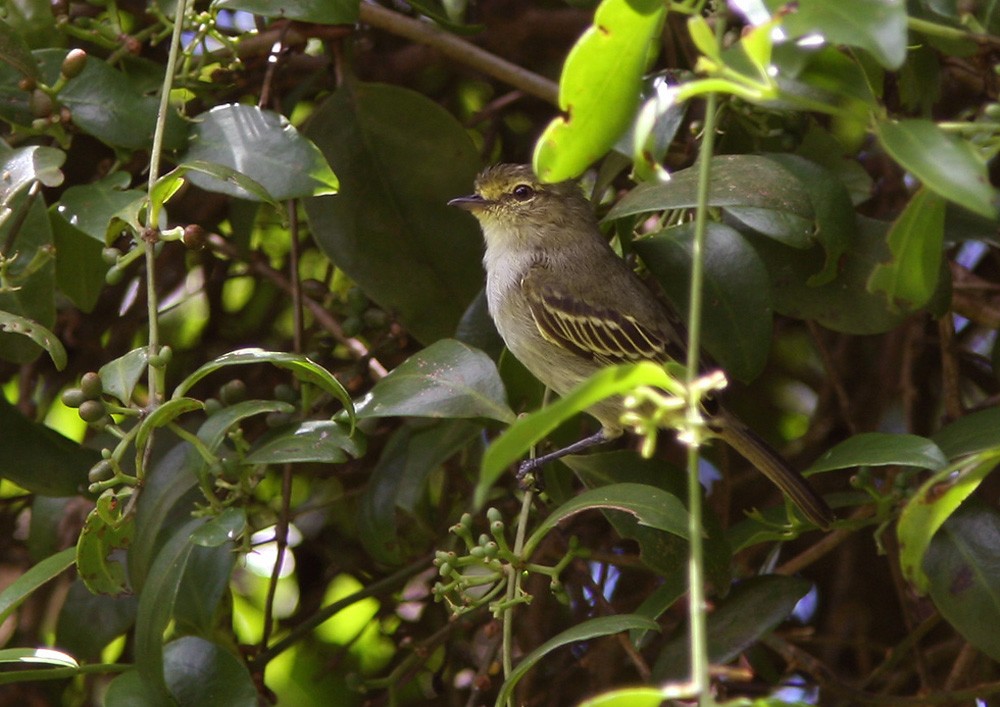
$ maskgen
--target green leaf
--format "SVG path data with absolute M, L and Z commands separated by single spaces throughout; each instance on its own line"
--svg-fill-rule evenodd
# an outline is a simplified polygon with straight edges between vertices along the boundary
M 584 491 L 556 508 L 539 524 L 525 544 L 525 556 L 530 556 L 531 552 L 558 523 L 574 514 L 593 509 L 612 509 L 625 512 L 635 516 L 640 525 L 658 529 L 684 538 L 688 537 L 687 525 L 689 516 L 683 504 L 677 497 L 651 485 L 632 483 L 618 483 Z
M 965 503 L 944 524 L 932 539 L 923 564 L 923 569 L 929 580 L 928 591 L 936 607 L 954 628 L 974 646 L 994 660 L 1000 660 L 1000 634 L 995 630 L 1000 623 L 1000 566 L 997 562 L 997 549 L 1000 545 L 1000 517 L 995 510 L 979 503 Z
M 609 150 L 626 130 L 639 105 L 643 73 L 646 69 L 652 42 L 661 30 L 667 8 L 658 0 L 602 0 L 595 13 L 593 24 L 576 43 L 567 57 L 560 79 L 559 105 L 562 115 L 551 122 L 537 141 L 533 161 L 535 172 L 544 182 L 556 182 L 577 176 Z
M 937 289 L 943 256 L 942 247 L 944 233 L 945 201 L 939 196 L 925 188 L 921 188 L 912 198 L 891 227 L 888 236 L 888 241 L 893 257 L 891 261 L 878 265 L 873 271 L 868 283 L 869 291 L 882 293 L 887 297 L 891 307 L 895 307 L 907 312 L 917 310 L 929 301 Z
M 102 258 L 102 244 L 94 240 L 81 230 L 71 225 L 56 212 L 57 206 L 49 208 L 49 219 L 53 234 L 56 251 L 56 282 L 60 290 L 83 312 L 88 313 L 93 310 L 105 285 L 105 276 L 109 266 Z
M 163 403 L 140 421 L 135 440 L 137 454 L 141 455 L 153 431 L 170 423 L 178 417 L 188 412 L 204 409 L 204 404 L 199 400 L 193 398 L 183 397 L 181 398 L 174 398 Z
M 38 323 L 16 315 L 0 311 L 0 331 L 25 336 L 33 341 L 48 353 L 57 370 L 65 368 L 67 361 L 67 353 L 62 344 L 53 332 Z
M 760 373 L 766 363 L 772 338 L 773 320 L 769 283 L 766 269 L 757 254 L 739 233 L 724 224 L 708 222 L 705 235 L 702 335 L 705 347 L 729 374 L 742 381 L 752 380 Z M 690 283 L 694 237 L 693 223 L 689 223 L 634 241 L 633 247 L 660 283 L 675 309 L 685 320 L 689 311 Z
M 98 661 L 102 651 L 111 641 L 127 632 L 136 620 L 137 597 L 129 595 L 116 597 L 92 593 L 79 578 L 71 584 L 64 603 L 60 609 L 56 630 L 56 644 L 85 662 Z
M 339 196 L 306 200 L 305 207 L 312 234 L 325 253 L 380 307 L 397 315 L 409 332 L 425 345 L 452 335 L 463 313 L 482 286 L 482 240 L 473 217 L 445 205 L 449 199 L 471 192 L 480 157 L 463 126 L 448 111 L 419 93 L 394 86 L 351 82 L 347 82 L 315 111 L 305 132 L 324 153 L 341 180 Z
M 247 524 L 246 510 L 242 508 L 230 507 L 191 534 L 191 542 L 202 547 L 219 547 L 228 542 L 235 542 L 245 531 Z
M 0 650 L 0 663 L 23 663 L 52 665 L 71 668 L 79 668 L 79 663 L 69 654 L 49 648 L 7 648 Z
M 45 425 L 28 420 L 0 394 L 0 428 L 3 432 L 3 452 L 0 456 L 0 478 L 7 479 L 29 492 L 47 496 L 75 496 L 86 488 L 88 471 L 101 457 L 96 450 L 85 448 Z
M 344 388 L 328 370 L 303 355 L 291 353 L 268 351 L 258 348 L 245 348 L 225 354 L 203 365 L 189 375 L 175 388 L 172 397 L 177 398 L 183 396 L 196 383 L 209 374 L 230 366 L 268 363 L 293 373 L 298 380 L 310 384 L 331 395 L 343 404 L 353 422 L 355 415 L 353 403 L 350 396 Z
M 166 683 L 173 698 L 183 707 L 254 707 L 259 704 L 257 691 L 244 661 L 219 645 L 197 636 L 183 636 L 167 644 L 164 650 L 163 666 Z
M 22 36 L 7 22 L 0 20 L 0 63 L 10 66 L 26 77 L 39 78 L 39 69 L 29 47 Z
M 425 496 L 427 479 L 431 473 L 474 439 L 481 431 L 478 426 L 463 420 L 447 420 L 428 427 L 416 428 L 406 424 L 393 434 L 380 455 L 362 496 L 357 513 L 357 524 L 359 539 L 374 560 L 389 565 L 398 565 L 414 550 L 413 523 L 409 524 L 405 537 L 400 537 L 398 517 L 401 511 L 413 515 L 419 500 Z
M 53 207 L 56 213 L 66 222 L 102 245 L 116 238 L 120 229 L 112 229 L 112 224 L 116 219 L 123 221 L 136 230 L 140 229 L 139 212 L 145 201 L 146 194 L 138 190 L 126 190 L 130 176 L 124 172 L 116 172 L 103 180 L 90 184 L 72 186 L 63 193 L 58 203 Z
M 647 618 L 641 616 L 625 614 L 626 615 L 605 616 L 589 619 L 562 632 L 551 638 L 522 658 L 503 684 L 498 694 L 495 704 L 499 707 L 510 699 L 517 684 L 524 675 L 549 653 L 565 645 L 635 629 L 660 631 L 659 625 Z
M 253 106 L 231 104 L 214 107 L 200 117 L 191 132 L 190 145 L 181 163 L 214 163 L 229 168 L 259 183 L 273 199 L 280 201 L 302 197 L 335 194 L 340 186 L 337 179 L 326 160 L 314 144 L 300 133 L 280 114 Z M 189 176 L 192 182 L 205 189 L 245 199 L 259 199 L 252 192 L 228 182 L 206 176 L 203 172 L 192 171 Z
M 625 394 L 643 384 L 668 390 L 679 391 L 678 383 L 669 377 L 662 367 L 649 362 L 604 368 L 577 386 L 571 393 L 554 403 L 532 414 L 520 417 L 498 438 L 490 446 L 484 454 L 480 476 L 475 493 L 475 506 L 480 508 L 485 501 L 487 492 L 508 466 L 528 453 L 529 449 L 542 440 L 568 419 L 610 396 Z
M 515 415 L 508 405 L 503 385 L 494 362 L 484 353 L 454 339 L 446 339 L 437 342 L 413 355 L 380 380 L 358 404 L 357 413 L 359 418 L 396 416 L 413 416 L 439 418 L 484 418 L 507 422 L 513 421 Z
M 805 579 L 775 575 L 762 575 L 747 579 L 735 585 L 731 592 L 707 617 L 708 648 L 709 660 L 714 666 L 729 662 L 789 617 L 796 605 L 809 591 L 811 584 Z M 682 679 L 689 674 L 690 663 L 687 631 L 679 631 L 664 646 L 653 667 L 653 679 L 658 681 Z
M 580 703 L 577 707 L 660 707 L 664 702 L 666 695 L 660 689 L 649 687 L 633 687 L 615 690 L 587 699 Z
M 950 423 L 933 435 L 932 439 L 949 459 L 953 460 L 963 456 L 1000 448 L 1000 408 L 990 407 L 964 416 Z
M 809 192 L 797 176 L 776 161 L 761 155 L 720 155 L 712 158 L 707 205 L 726 208 L 753 227 L 791 247 L 804 248 L 814 243 L 814 215 Z M 643 213 L 697 207 L 698 165 L 674 173 L 667 182 L 649 182 L 636 186 L 612 208 L 605 220 L 610 220 Z
M 279 4 L 269 0 L 215 0 L 213 7 L 222 9 L 239 10 L 266 17 L 277 17 L 304 22 L 320 24 L 339 24 L 354 25 L 358 19 L 359 0 L 283 0 Z
M 923 568 L 924 558 L 933 536 L 968 496 L 974 492 L 985 477 L 995 468 L 1000 457 L 1000 450 L 991 450 L 973 455 L 945 468 L 923 483 L 915 495 L 908 500 L 901 513 L 896 528 L 900 551 L 900 564 L 904 577 L 914 585 L 918 592 L 925 593 L 928 588 L 928 579 Z
M 178 588 L 174 607 L 173 618 L 178 633 L 189 633 L 205 636 L 214 634 L 218 628 L 219 618 L 229 607 L 222 607 L 222 600 L 230 590 L 233 569 L 239 556 L 237 552 L 239 546 L 230 538 L 226 538 L 217 545 L 205 545 L 213 538 L 200 534 L 201 527 L 191 534 L 191 541 L 194 546 L 184 570 L 184 575 Z M 235 517 L 235 512 L 226 517 L 231 524 Z M 234 532 L 241 532 L 238 527 Z
M 0 205 L 11 207 L 11 198 L 23 188 L 36 181 L 46 186 L 53 187 L 61 185 L 64 178 L 61 168 L 66 158 L 66 153 L 59 149 L 42 146 L 30 146 L 13 149 L 0 141 L 0 168 L 4 177 L 0 182 Z
M 819 34 L 831 43 L 859 47 L 869 51 L 885 69 L 897 69 L 903 64 L 907 51 L 907 16 L 905 2 L 901 0 L 840 0 L 833 2 L 826 0 L 799 0 L 792 11 L 783 15 L 781 26 L 790 38 L 796 38 Z M 766 0 L 768 6 L 776 12 L 784 8 L 786 4 L 780 0 Z
M 137 348 L 107 363 L 98 370 L 105 394 L 112 396 L 126 404 L 130 401 L 135 388 L 146 369 L 148 358 L 148 348 Z
M 266 434 L 254 445 L 251 452 L 244 457 L 244 464 L 276 464 L 314 462 L 330 464 L 344 463 L 349 457 L 358 458 L 364 454 L 364 440 L 360 439 L 357 431 L 352 435 L 349 428 L 334 420 L 309 420 L 287 427 L 282 427 Z
M 159 108 L 159 96 L 146 94 L 144 88 L 124 73 L 91 55 L 80 75 L 69 81 L 59 95 L 60 102 L 69 110 L 74 124 L 84 132 L 111 146 L 134 150 L 147 149 L 151 143 Z M 173 109 L 168 109 L 164 145 L 165 149 L 176 150 L 183 146 L 188 126 Z M 59 64 L 66 55 L 66 50 L 45 50 L 57 53 Z
M 854 435 L 827 451 L 809 467 L 805 474 L 810 475 L 827 471 L 854 467 L 896 465 L 921 468 L 936 471 L 945 467 L 949 461 L 938 446 L 926 438 L 908 434 L 893 434 L 872 432 Z
M 154 189 L 154 207 L 158 210 L 183 182 L 182 176 L 187 174 L 202 175 L 201 179 L 190 179 L 193 183 L 200 184 L 203 188 L 269 204 L 277 210 L 281 208 L 280 203 L 261 183 L 227 165 L 200 159 L 189 159 L 160 179 Z
M 75 564 L 76 552 L 75 548 L 67 548 L 35 564 L 7 586 L 0 593 L 0 622 L 4 621 L 15 611 L 17 607 L 37 589 Z
M 105 492 L 98 500 L 96 508 L 90 511 L 78 538 L 76 548 L 76 563 L 79 576 L 91 592 L 117 596 L 129 590 L 121 551 L 131 547 L 135 534 L 135 514 L 122 515 L 130 494 L 120 498 Z
M 990 185 L 985 163 L 968 144 L 948 134 L 930 120 L 912 119 L 895 122 L 881 121 L 876 124 L 876 134 L 881 144 L 892 158 L 921 181 L 931 191 L 982 216 L 992 219 L 997 218 L 996 191 Z

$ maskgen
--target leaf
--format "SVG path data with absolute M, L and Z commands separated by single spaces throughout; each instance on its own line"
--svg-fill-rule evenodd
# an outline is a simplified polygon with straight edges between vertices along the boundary
M 52 665 L 71 668 L 80 668 L 79 664 L 74 657 L 64 652 L 48 648 L 8 648 L 0 650 L 0 663 L 23 663 Z
M 1000 566 L 997 562 L 996 548 L 1000 546 L 1000 517 L 995 510 L 983 504 L 970 502 L 962 505 L 943 525 L 932 539 L 924 560 L 923 569 L 928 579 L 928 591 L 936 607 L 954 628 L 974 646 L 994 660 L 1000 660 L 1000 635 L 995 629 L 1000 623 Z
M 525 543 L 525 556 L 530 556 L 532 551 L 559 522 L 571 516 L 584 511 L 598 508 L 622 511 L 635 516 L 640 525 L 658 529 L 684 538 L 688 537 L 688 513 L 683 504 L 677 497 L 655 486 L 633 483 L 618 483 L 584 491 L 552 511 L 538 526 Z
M 47 352 L 57 370 L 63 370 L 67 362 L 67 353 L 61 342 L 51 330 L 29 319 L 6 312 L 0 310 L 0 331 L 25 336 L 32 340 Z
M 159 189 L 154 189 L 154 207 L 158 209 L 179 186 L 182 181 L 182 175 L 202 175 L 201 179 L 191 178 L 192 182 L 208 190 L 225 193 L 245 199 L 269 204 L 277 210 L 280 210 L 280 201 L 276 198 L 259 182 L 227 165 L 202 159 L 188 159 L 158 181 Z
M 175 388 L 172 397 L 177 398 L 183 396 L 196 383 L 206 376 L 223 368 L 232 366 L 269 363 L 279 368 L 292 372 L 299 381 L 311 384 L 331 395 L 343 404 L 353 424 L 355 413 L 351 397 L 335 377 L 326 369 L 305 356 L 293 353 L 268 351 L 258 348 L 246 348 L 224 354 L 205 364 L 189 375 Z
M 56 638 L 55 644 L 84 661 L 98 661 L 102 651 L 111 641 L 127 632 L 134 623 L 138 599 L 134 596 L 112 597 L 100 594 L 93 594 L 79 578 L 71 584 L 64 603 L 60 610 L 55 634 Z
M 888 154 L 921 181 L 929 190 L 986 218 L 997 219 L 996 192 L 990 185 L 985 164 L 968 144 L 945 132 L 930 120 L 912 119 L 893 122 L 881 121 L 876 124 L 876 135 Z
M 309 139 L 302 135 L 280 114 L 253 106 L 231 104 L 216 106 L 200 117 L 191 132 L 190 143 L 181 163 L 215 163 L 233 170 L 259 183 L 273 199 L 280 201 L 302 197 L 335 194 L 339 186 L 338 180 L 320 151 Z M 260 198 L 241 187 L 207 176 L 202 172 L 192 171 L 189 176 L 192 182 L 205 189 L 245 199 Z
M 724 207 L 745 219 L 751 227 L 761 227 L 766 234 L 794 248 L 805 248 L 814 243 L 814 214 L 809 193 L 797 176 L 774 160 L 761 155 L 720 155 L 712 158 L 708 199 L 708 206 Z M 611 220 L 638 214 L 697 206 L 698 174 L 700 169 L 697 165 L 674 173 L 669 181 L 643 183 L 634 188 L 611 209 L 605 220 Z
M 8 479 L 27 491 L 45 496 L 76 496 L 86 488 L 88 471 L 100 458 L 100 454 L 95 450 L 85 448 L 45 425 L 28 420 L 0 394 L 0 428 L 3 432 L 3 452 L 0 456 L 0 478 Z
M 238 558 L 238 545 L 230 538 L 226 538 L 219 545 L 209 546 L 198 540 L 207 541 L 206 536 L 201 535 L 199 527 L 191 535 L 191 541 L 194 546 L 184 570 L 184 575 L 178 588 L 173 611 L 173 621 L 179 633 L 190 633 L 205 636 L 214 634 L 218 627 L 219 619 L 229 608 L 222 605 L 223 599 L 229 592 L 233 569 Z M 235 513 L 228 516 L 231 521 Z
M 560 79 L 559 105 L 562 115 L 551 122 L 537 141 L 533 159 L 534 171 L 544 182 L 556 182 L 577 176 L 612 147 L 629 125 L 639 104 L 643 73 L 646 68 L 651 44 L 662 27 L 666 11 L 665 5 L 657 0 L 602 0 L 595 13 L 593 24 L 575 44 L 566 59 Z
M 341 24 L 354 25 L 358 19 L 358 0 L 284 0 L 280 3 L 275 3 L 271 0 L 219 0 L 212 5 L 221 9 L 239 10 L 266 17 L 275 17 L 317 24 Z
M 760 373 L 766 363 L 772 339 L 773 321 L 769 283 L 766 269 L 757 254 L 738 232 L 723 224 L 708 222 L 705 235 L 702 334 L 705 347 L 727 372 L 741 381 L 753 380 Z M 689 326 L 690 278 L 694 240 L 694 224 L 684 224 L 632 242 L 633 247 L 660 283 L 675 309 Z
M 357 458 L 363 455 L 364 451 L 363 439 L 359 439 L 357 431 L 352 435 L 349 429 L 340 423 L 332 420 L 307 420 L 288 427 L 282 427 L 264 435 L 243 459 L 244 464 L 276 464 L 314 462 L 332 464 L 342 463 L 350 457 Z
M 869 291 L 883 293 L 892 307 L 911 312 L 920 308 L 928 302 L 936 291 L 941 273 L 942 247 L 944 232 L 945 202 L 942 198 L 925 188 L 921 188 L 911 199 L 889 230 L 888 243 L 893 255 L 892 261 L 878 265 L 873 271 L 868 282 Z
M 332 165 L 342 182 L 339 196 L 306 200 L 305 207 L 313 236 L 326 254 L 380 307 L 397 315 L 409 332 L 425 345 L 454 334 L 457 322 L 482 286 L 481 254 L 483 244 L 473 217 L 445 205 L 449 199 L 471 192 L 479 163 L 478 153 L 463 126 L 441 106 L 422 95 L 398 86 L 348 82 L 315 110 L 306 131 Z
M 658 688 L 646 687 L 629 687 L 610 691 L 583 701 L 577 707 L 660 707 L 666 698 L 666 694 Z
M 1000 448 L 1000 408 L 990 407 L 964 416 L 950 423 L 933 435 L 932 439 L 949 459 L 956 459 L 963 456 Z
M 948 459 L 938 446 L 926 438 L 908 434 L 893 434 L 873 432 L 857 434 L 829 449 L 804 472 L 806 476 L 832 470 L 857 467 L 895 465 L 916 467 L 936 471 L 944 468 L 948 463 Z
M 49 208 L 49 218 L 56 250 L 56 283 L 60 290 L 82 311 L 88 313 L 93 310 L 106 283 L 105 276 L 109 266 L 102 258 L 102 244 L 90 238 L 87 234 L 71 225 L 55 212 L 55 206 Z
M 4 621 L 15 611 L 17 607 L 37 589 L 69 568 L 74 564 L 76 557 L 75 548 L 67 548 L 35 564 L 18 577 L 0 592 L 0 622 Z
M 198 546 L 212 548 L 221 546 L 227 542 L 235 542 L 245 531 L 247 524 L 246 510 L 241 508 L 229 507 L 216 517 L 210 519 L 207 523 L 196 530 L 191 536 L 191 542 Z
M 148 358 L 148 348 L 137 348 L 103 365 L 98 372 L 100 376 L 105 394 L 115 397 L 125 405 L 130 401 L 135 388 L 146 369 Z
M 486 354 L 454 339 L 444 339 L 433 344 L 415 354 L 394 369 L 376 385 L 357 405 L 358 418 L 397 416 L 414 416 L 438 418 L 484 418 L 507 422 L 514 421 L 514 413 L 507 404 L 505 391 L 495 364 Z
M 117 596 L 129 590 L 126 575 L 123 551 L 130 547 L 135 536 L 135 514 L 123 515 L 124 508 L 130 493 L 121 498 L 106 492 L 98 498 L 97 505 L 87 516 L 77 541 L 76 550 L 76 563 L 79 576 L 89 589 L 95 593 Z
M 498 438 L 491 444 L 484 455 L 479 480 L 475 492 L 475 506 L 480 508 L 485 501 L 487 492 L 508 466 L 526 454 L 530 448 L 542 440 L 568 419 L 610 396 L 624 394 L 643 384 L 677 392 L 680 388 L 659 365 L 648 362 L 604 368 L 584 381 L 570 393 L 553 404 L 533 413 L 519 418 Z
M 729 594 L 707 617 L 708 657 L 713 665 L 725 664 L 735 658 L 763 636 L 771 631 L 790 615 L 798 602 L 810 591 L 811 583 L 803 579 L 776 575 L 761 575 L 743 581 L 735 585 Z M 665 644 L 653 668 L 653 679 L 658 681 L 682 679 L 689 674 L 690 663 L 687 631 L 680 631 Z
M 61 168 L 66 158 L 66 153 L 59 149 L 42 146 L 31 146 L 10 149 L 5 143 L 0 143 L 0 173 L 4 174 L 0 182 L 0 205 L 10 207 L 13 196 L 32 183 L 37 181 L 46 186 L 53 187 L 61 185 L 64 178 Z
M 397 516 L 401 511 L 413 514 L 418 501 L 426 492 L 427 477 L 478 435 L 481 428 L 464 420 L 446 420 L 428 427 L 418 428 L 408 425 L 403 426 L 393 434 L 380 455 L 359 503 L 356 522 L 360 541 L 372 558 L 378 562 L 390 565 L 399 565 L 414 548 L 412 523 L 405 537 L 400 537 Z
M 29 47 L 22 36 L 12 27 L 4 21 L 0 20 L 0 59 L 0 63 L 5 64 L 15 69 L 26 77 L 39 78 L 39 69 L 35 60 L 32 55 Z
M 193 398 L 184 397 L 170 399 L 159 405 L 149 414 L 143 418 L 139 424 L 135 440 L 135 444 L 138 456 L 142 454 L 151 435 L 155 429 L 169 424 L 178 417 L 188 412 L 204 409 L 204 404 L 199 400 Z
M 524 675 L 549 653 L 563 646 L 573 643 L 635 629 L 660 631 L 659 625 L 647 618 L 635 615 L 623 614 L 625 615 L 604 616 L 586 620 L 562 632 L 551 638 L 525 656 L 511 672 L 499 691 L 495 704 L 499 707 L 510 699 L 517 684 Z
M 139 221 L 139 212 L 145 201 L 147 194 L 138 190 L 125 190 L 129 180 L 128 173 L 116 172 L 103 180 L 90 184 L 72 186 L 65 191 L 53 209 L 65 222 L 82 232 L 101 245 L 111 242 L 118 235 L 117 230 L 111 231 L 112 223 L 117 219 L 125 222 L 137 230 L 141 225 Z
M 198 636 L 183 636 L 167 644 L 164 651 L 164 671 L 166 683 L 173 698 L 183 707 L 254 707 L 259 703 L 257 691 L 244 662 L 223 647 Z
M 985 477 L 995 468 L 1000 457 L 1000 449 L 979 453 L 948 466 L 923 483 L 914 496 L 909 499 L 900 514 L 896 529 L 900 551 L 900 565 L 904 576 L 922 594 L 928 590 L 928 579 L 923 568 L 924 558 L 933 536 L 969 495 L 973 493 Z
M 840 0 L 833 2 L 826 0 L 799 0 L 792 11 L 783 15 L 781 27 L 791 39 L 819 34 L 832 44 L 842 44 L 863 48 L 872 54 L 885 69 L 897 69 L 903 64 L 907 51 L 907 16 L 905 3 L 901 0 Z M 770 9 L 775 12 L 785 7 L 783 0 L 765 0 Z

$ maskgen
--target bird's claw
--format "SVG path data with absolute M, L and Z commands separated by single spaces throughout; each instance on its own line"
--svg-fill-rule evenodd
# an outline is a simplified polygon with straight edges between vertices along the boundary
M 519 486 L 522 491 L 541 491 L 544 487 L 540 475 L 536 473 L 540 465 L 537 459 L 531 458 L 523 461 L 519 464 L 516 476 Z

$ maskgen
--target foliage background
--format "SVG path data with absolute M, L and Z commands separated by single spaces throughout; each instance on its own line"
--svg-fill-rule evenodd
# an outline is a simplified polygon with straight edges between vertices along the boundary
M 488 704 L 513 692 L 518 704 L 573 704 L 617 688 L 616 704 L 660 704 L 660 686 L 686 677 L 685 572 L 683 453 L 662 439 L 655 460 L 641 459 L 632 443 L 553 466 L 527 521 L 529 558 L 514 537 L 522 495 L 504 469 L 549 428 L 555 441 L 576 440 L 593 422 L 565 407 L 520 421 L 502 445 L 488 446 L 522 412 L 540 407 L 544 392 L 502 349 L 481 300 L 480 236 L 474 221 L 444 203 L 467 192 L 483 164 L 530 161 L 548 179 L 583 176 L 611 238 L 686 313 L 698 155 L 704 159 L 705 94 L 719 94 L 707 239 L 704 344 L 732 377 L 726 400 L 824 491 L 843 519 L 825 535 L 790 517 L 776 492 L 740 460 L 712 447 L 706 549 L 710 648 L 718 698 L 759 697 L 771 704 L 964 704 L 999 692 L 997 475 L 996 289 L 997 12 L 992 3 L 882 0 L 701 3 L 480 1 L 391 5 L 230 0 L 188 8 L 172 90 L 162 93 L 176 2 L 11 0 L 0 21 L 0 328 L 0 432 L 0 586 L 0 696 L 5 704 Z M 530 559 L 522 588 L 533 598 L 493 614 L 467 587 L 436 592 L 470 609 L 456 618 L 432 588 L 489 574 L 494 587 Z

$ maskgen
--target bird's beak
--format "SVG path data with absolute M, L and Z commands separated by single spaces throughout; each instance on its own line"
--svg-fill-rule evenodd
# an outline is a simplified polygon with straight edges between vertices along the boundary
M 478 194 L 474 194 L 466 196 L 458 197 L 447 202 L 447 205 L 456 207 L 468 211 L 475 211 L 487 205 L 488 201 Z

